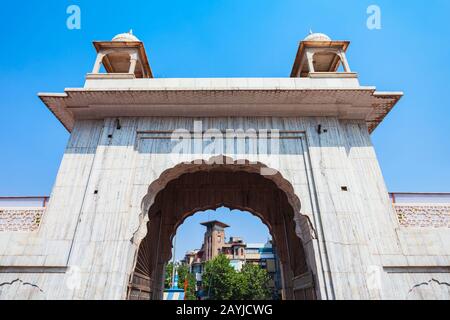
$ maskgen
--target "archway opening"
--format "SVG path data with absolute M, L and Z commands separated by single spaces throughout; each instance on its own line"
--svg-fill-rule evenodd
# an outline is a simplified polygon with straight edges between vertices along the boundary
M 165 284 L 165 296 L 179 299 L 180 295 L 170 295 L 174 279 L 177 274 L 177 287 L 185 290 L 185 300 L 217 298 L 212 296 L 211 292 L 215 292 L 214 281 L 205 271 L 207 265 L 219 260 L 228 262 L 231 267 L 227 269 L 229 277 L 225 284 L 225 288 L 219 288 L 220 294 L 231 293 L 230 299 L 249 299 L 280 300 L 282 296 L 281 273 L 281 268 L 276 245 L 269 227 L 256 215 L 250 212 L 225 207 L 221 207 L 216 209 L 198 212 L 186 219 L 177 229 L 172 242 L 173 250 L 171 259 L 166 263 Z M 250 275 L 256 274 L 260 276 L 252 282 L 253 286 L 247 285 L 251 290 L 242 290 L 243 286 L 234 286 L 233 281 L 242 281 L 247 283 Z M 240 290 L 232 290 L 236 288 Z
M 128 295 L 129 299 L 151 299 L 160 300 L 163 296 L 166 263 L 172 258 L 172 241 L 178 227 L 189 217 L 200 211 L 218 208 L 223 206 L 251 213 L 260 218 L 269 229 L 277 248 L 281 272 L 282 298 L 287 300 L 300 299 L 316 299 L 314 280 L 315 271 L 310 268 L 307 260 L 311 253 L 306 256 L 303 243 L 298 234 L 299 226 L 297 222 L 299 217 L 292 204 L 292 195 L 288 195 L 275 181 L 251 170 L 247 171 L 233 167 L 232 171 L 225 165 L 209 167 L 208 171 L 200 167 L 196 170 L 189 170 L 178 175 L 171 175 L 172 179 L 163 184 L 157 193 L 147 198 L 153 200 L 148 211 L 147 234 L 140 244 L 136 257 L 135 269 L 131 278 Z M 307 274 L 311 275 L 311 280 L 298 286 L 296 280 L 300 278 L 304 279 Z

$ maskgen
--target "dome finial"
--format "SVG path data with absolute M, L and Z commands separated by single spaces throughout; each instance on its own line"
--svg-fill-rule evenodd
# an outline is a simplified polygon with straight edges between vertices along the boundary
M 332 41 L 330 37 L 329 38 L 326 34 L 320 33 L 313 33 L 311 29 L 310 32 L 310 34 L 302 41 L 323 41 L 327 42 Z
M 309 35 L 313 34 L 312 28 L 310 28 L 309 34 L 311 34 Z
M 135 42 L 140 41 L 137 37 L 133 35 L 133 31 L 131 28 L 130 31 L 125 33 L 119 34 L 114 37 L 112 41 L 123 42 Z

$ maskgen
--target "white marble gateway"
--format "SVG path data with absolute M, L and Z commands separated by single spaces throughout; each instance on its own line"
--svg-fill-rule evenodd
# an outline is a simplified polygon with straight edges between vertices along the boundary
M 258 183 L 254 188 L 234 184 L 234 190 L 246 190 L 247 198 L 233 192 L 232 178 L 223 180 L 223 192 L 212 194 L 219 184 L 209 181 L 211 188 L 204 190 L 205 199 L 217 199 L 218 203 L 205 203 L 197 192 L 187 199 L 202 206 L 226 203 L 242 207 L 260 215 L 271 227 L 285 258 L 283 271 L 284 299 L 450 299 L 450 232 L 448 220 L 449 207 L 442 204 L 431 204 L 434 213 L 422 214 L 428 208 L 411 209 L 411 205 L 395 210 L 389 197 L 371 140 L 370 135 L 403 95 L 398 92 L 378 92 L 375 87 L 360 86 L 357 74 L 351 71 L 346 55 L 349 41 L 333 41 L 324 35 L 311 35 L 301 42 L 290 78 L 154 79 L 142 41 L 130 34 L 122 34 L 109 41 L 93 42 L 98 54 L 92 73 L 88 74 L 84 88 L 68 88 L 62 93 L 39 93 L 40 98 L 71 134 L 46 211 L 28 209 L 22 214 L 15 210 L 0 209 L 0 271 L 0 299 L 121 299 L 161 297 L 160 278 L 166 252 L 170 252 L 170 243 L 162 241 L 180 222 L 167 212 L 188 209 L 187 203 L 180 203 L 176 192 L 163 192 L 180 186 L 184 178 L 217 176 L 230 177 L 240 175 Z M 244 133 L 244 150 L 195 147 L 178 163 L 173 153 L 178 140 L 172 141 L 174 131 L 188 136 L 188 144 L 200 137 L 211 140 L 230 131 Z M 259 140 L 267 129 L 274 153 L 265 158 L 255 150 L 246 152 L 254 139 Z M 275 189 L 290 207 L 282 210 L 263 193 L 270 187 Z M 293 214 L 276 216 L 272 213 L 285 210 Z M 293 238 L 286 229 L 292 224 L 295 230 Z M 186 188 L 198 189 L 201 181 Z M 152 257 L 144 259 L 140 252 L 147 252 Z M 170 197 L 168 202 L 161 198 L 163 194 Z M 285 226 L 286 237 L 279 236 Z

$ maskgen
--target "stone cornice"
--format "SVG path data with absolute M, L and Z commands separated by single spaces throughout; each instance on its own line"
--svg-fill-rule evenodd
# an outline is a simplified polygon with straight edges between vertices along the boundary
M 38 96 L 70 132 L 77 119 L 101 119 L 113 117 L 137 117 L 166 116 L 201 117 L 266 116 L 286 117 L 301 116 L 327 116 L 350 120 L 365 120 L 371 133 L 389 112 L 402 96 L 402 92 L 377 92 L 375 88 L 358 86 L 357 79 L 271 79 L 256 78 L 252 79 L 134 79 L 126 80 L 100 79 L 87 81 L 85 88 L 68 88 L 63 94 L 42 93 Z

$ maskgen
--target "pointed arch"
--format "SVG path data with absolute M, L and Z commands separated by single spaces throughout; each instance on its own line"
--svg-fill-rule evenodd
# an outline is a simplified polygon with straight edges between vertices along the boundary
M 306 253 L 303 244 L 316 236 L 307 216 L 301 214 L 301 203 L 292 186 L 279 172 L 273 170 L 271 175 L 264 175 L 270 168 L 261 163 L 251 163 L 247 160 L 235 161 L 220 155 L 207 161 L 202 160 L 180 164 L 163 172 L 158 179 L 150 184 L 147 194 L 142 201 L 141 228 L 133 240 L 137 248 L 135 267 L 142 263 L 142 256 L 148 257 L 147 263 L 151 265 L 148 277 L 152 287 L 148 294 L 155 299 L 161 296 L 163 288 L 161 285 L 164 272 L 164 266 L 170 258 L 172 241 L 177 229 L 186 219 L 197 212 L 224 206 L 231 208 L 249 212 L 258 217 L 267 225 L 277 246 L 280 250 L 280 260 L 283 266 L 284 295 L 286 299 L 302 298 L 315 298 L 315 290 L 313 282 L 299 294 L 295 294 L 294 279 L 308 273 L 316 273 L 310 269 L 315 264 L 307 260 L 315 257 L 310 252 Z M 307 250 L 312 250 L 310 245 Z

